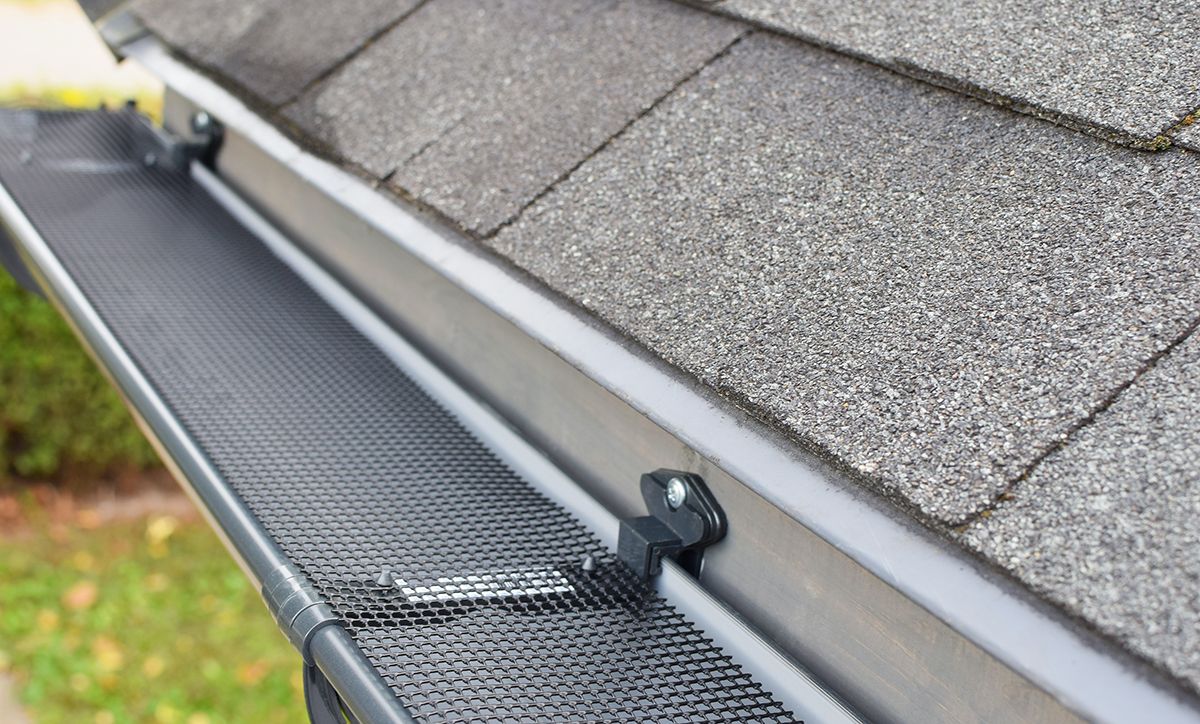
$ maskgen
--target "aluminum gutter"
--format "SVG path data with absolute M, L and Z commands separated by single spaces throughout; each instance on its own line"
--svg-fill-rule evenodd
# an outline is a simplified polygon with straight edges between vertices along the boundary
M 496 414 L 467 393 L 323 269 L 269 223 L 217 177 L 202 166 L 194 166 L 193 176 L 223 206 L 340 314 L 373 343 L 515 471 L 589 527 L 608 548 L 616 549 L 619 520 L 509 427 Z M 861 721 L 853 712 L 812 677 L 773 648 L 695 583 L 693 579 L 671 561 L 665 561 L 663 573 L 655 580 L 656 589 L 739 664 L 799 718 L 817 722 Z
M 225 483 L 91 305 L 8 191 L 0 184 L 0 222 L 20 248 L 22 259 L 73 331 L 121 393 L 143 431 L 247 575 L 257 586 L 276 578 L 281 571 L 294 570 L 289 561 L 230 487 Z M 356 716 L 364 722 L 413 722 L 344 629 L 337 625 L 326 625 L 301 635 L 302 653 L 325 673 Z M 295 642 L 297 632 L 289 625 L 283 625 L 284 633 Z M 264 588 L 264 596 L 273 613 L 276 602 Z
M 1094 721 L 1200 721 L 1197 702 L 1101 638 L 1087 632 L 1019 586 L 991 572 L 973 557 L 827 470 L 788 441 L 697 386 L 682 381 L 661 364 L 632 349 L 485 256 L 454 239 L 352 175 L 304 151 L 217 84 L 172 57 L 155 39 L 145 38 L 122 49 L 161 78 L 171 90 L 221 120 L 234 143 L 240 138 L 247 153 L 259 153 L 345 211 L 346 218 L 334 221 L 380 235 L 607 390 L 680 443 L 685 454 L 744 485 L 828 545 L 820 561 L 790 561 L 796 568 L 845 566 L 835 552 L 920 608 L 888 617 L 889 611 L 867 610 L 876 602 L 845 599 L 834 602 L 850 609 L 863 608 L 864 629 L 833 632 L 841 637 L 880 636 L 865 627 L 895 625 L 922 631 L 938 622 L 955 635 L 953 640 L 921 641 L 947 657 L 940 671 L 953 678 L 956 657 L 965 657 L 985 671 L 988 663 L 963 650 L 974 647 L 1033 686 L 1029 690 L 989 692 L 992 716 L 1015 716 L 1002 708 L 1008 697 L 1016 708 L 1025 700 L 1031 718 L 1063 720 L 1068 714 L 1043 701 L 1028 702 L 1032 690 L 1043 692 L 1074 714 Z M 886 696 L 903 696 L 904 685 L 919 686 L 928 672 L 914 672 L 910 681 L 898 681 L 892 671 L 877 682 L 864 682 L 858 692 L 881 689 L 867 713 L 893 719 L 904 713 L 887 709 Z M 262 183 L 257 201 L 270 207 L 273 180 Z M 809 635 L 820 634 L 806 621 L 795 621 Z M 922 714 L 941 719 L 951 715 L 928 708 Z M 728 600 L 738 593 L 727 588 L 718 592 Z M 706 586 L 720 588 L 719 579 L 705 579 Z M 916 611 L 930 620 L 911 623 Z M 803 660 L 824 677 L 816 661 Z M 240 169 L 245 174 L 254 163 L 247 160 Z

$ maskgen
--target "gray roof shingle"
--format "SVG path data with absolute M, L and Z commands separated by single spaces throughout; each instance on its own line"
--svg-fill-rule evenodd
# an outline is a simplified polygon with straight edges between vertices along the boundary
M 1047 459 L 1030 478 L 1014 488 L 1012 502 L 1002 503 L 994 514 L 971 525 L 964 540 L 1040 591 L 1200 689 L 1200 478 L 1197 474 L 1200 423 L 1200 339 L 1193 337 L 1149 372 L 1063 450 Z
M 335 14 L 326 0 L 198 0 L 190 2 L 175 0 L 134 0 L 134 12 L 164 40 L 206 66 L 231 78 L 273 106 L 286 102 L 377 34 L 417 6 L 419 0 L 362 0 L 338 5 Z
M 865 474 L 892 495 L 949 524 L 978 511 L 1192 322 L 1200 292 L 1200 208 L 1193 203 L 1200 184 L 1200 165 L 1192 154 L 1129 150 L 777 37 L 755 35 L 742 42 L 596 156 L 490 242 L 494 248 L 702 381 L 747 401 L 770 419 Z
M 1124 142 L 1149 146 L 1161 142 L 1158 136 L 1200 106 L 1200 14 L 1188 0 L 1147 3 L 1064 0 L 804 0 L 726 0 L 717 6 L 726 12 L 958 89 L 1020 106 L 1051 119 L 1104 133 Z
M 1175 144 L 1188 149 L 1196 151 L 1200 151 L 1200 120 L 1196 120 L 1181 129 L 1172 139 Z
M 487 233 L 520 211 L 530 200 L 745 31 L 742 25 L 662 0 L 621 0 L 617 2 L 513 0 L 485 3 L 468 0 L 442 0 L 425 6 L 289 110 L 288 116 L 348 160 L 381 177 L 394 172 L 391 182 L 476 233 Z

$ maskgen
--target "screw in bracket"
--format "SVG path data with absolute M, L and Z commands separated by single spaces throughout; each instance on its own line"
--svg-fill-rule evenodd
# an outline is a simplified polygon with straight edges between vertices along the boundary
M 198 111 L 191 116 L 190 123 L 193 133 L 200 135 L 208 135 L 213 129 L 213 120 L 210 114 L 205 111 Z
M 665 494 L 666 501 L 671 510 L 677 510 L 687 501 L 688 491 L 686 483 L 678 477 L 674 477 L 669 480 Z

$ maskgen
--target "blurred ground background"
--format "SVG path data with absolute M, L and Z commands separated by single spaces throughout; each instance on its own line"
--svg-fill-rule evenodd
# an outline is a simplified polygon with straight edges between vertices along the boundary
M 48 303 L 20 288 L 0 270 L 0 722 L 258 722 L 303 721 L 298 658 L 278 632 L 253 589 L 186 498 L 164 472 L 116 396 Z M 74 3 L 67 0 L 0 0 L 0 105 L 96 107 L 135 98 L 146 113 L 157 115 L 161 91 L 151 76 L 131 64 L 116 66 Z

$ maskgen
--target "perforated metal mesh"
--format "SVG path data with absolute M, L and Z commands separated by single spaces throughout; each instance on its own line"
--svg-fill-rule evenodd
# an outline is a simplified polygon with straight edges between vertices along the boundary
M 384 680 L 415 715 L 430 720 L 644 720 L 648 721 L 791 720 L 787 712 L 676 611 L 632 576 L 582 525 L 511 471 L 313 292 L 182 172 L 142 165 L 135 120 L 127 113 L 53 113 L 32 115 L 0 111 L 0 178 L 162 397 L 274 539 L 328 600 Z M 401 580 L 387 588 L 375 583 L 383 567 Z M 580 566 L 588 554 L 599 564 L 589 573 Z

